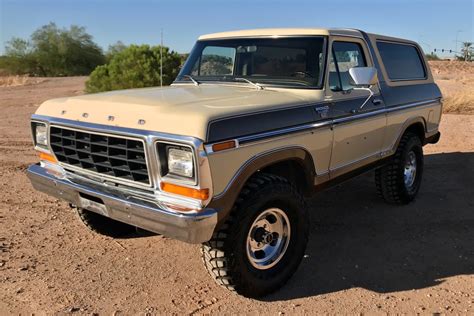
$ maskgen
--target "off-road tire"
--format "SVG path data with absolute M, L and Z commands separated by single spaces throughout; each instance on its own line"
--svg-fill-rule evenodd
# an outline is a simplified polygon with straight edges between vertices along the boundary
M 229 217 L 219 230 L 215 232 L 211 240 L 203 244 L 202 249 L 203 260 L 210 275 L 217 283 L 226 288 L 247 297 L 260 297 L 271 293 L 283 286 L 294 273 L 299 265 L 304 255 L 309 235 L 309 220 L 307 207 L 304 199 L 297 189 L 284 178 L 269 174 L 259 173 L 247 181 L 233 208 Z M 272 207 L 277 207 L 284 211 L 290 222 L 291 232 L 287 248 L 280 260 L 272 267 L 265 270 L 259 270 L 252 265 L 247 255 L 246 249 L 247 236 L 254 220 L 262 213 Z
M 137 231 L 135 227 L 112 219 L 90 211 L 76 208 L 76 212 L 84 225 L 88 227 L 91 230 L 99 234 L 111 237 L 118 238 L 126 236 L 132 234 Z
M 375 181 L 378 195 L 386 201 L 387 203 L 400 205 L 407 204 L 414 200 L 420 188 L 422 178 L 424 161 L 422 143 L 420 139 L 415 133 L 407 132 L 402 137 L 396 152 L 390 163 L 380 168 L 376 169 L 375 174 Z M 415 154 L 416 160 L 416 176 L 413 184 L 409 187 L 405 184 L 404 175 L 405 162 L 406 162 L 411 151 Z

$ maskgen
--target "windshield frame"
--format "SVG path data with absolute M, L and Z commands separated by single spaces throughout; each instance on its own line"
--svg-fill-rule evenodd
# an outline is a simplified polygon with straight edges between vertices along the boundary
M 259 81 L 258 77 L 235 75 L 230 75 L 231 78 L 238 77 L 244 77 L 264 87 L 269 87 L 293 89 L 303 89 L 320 90 L 324 88 L 325 77 L 326 73 L 328 50 L 328 35 L 286 35 L 284 36 L 259 36 L 237 37 L 232 37 L 211 39 L 199 40 L 195 44 L 178 75 L 173 83 L 189 83 L 193 84 L 193 82 L 187 79 L 184 79 L 185 76 L 190 74 L 196 60 L 200 56 L 195 56 L 198 49 L 202 51 L 199 44 L 205 42 L 205 43 L 220 42 L 227 40 L 236 40 L 240 39 L 244 40 L 261 39 L 283 39 L 290 38 L 295 39 L 302 38 L 300 39 L 309 38 L 318 38 L 323 40 L 322 47 L 322 57 L 318 84 L 309 86 L 301 85 L 296 85 L 281 83 L 272 83 Z M 202 77 L 196 77 L 200 84 L 212 83 L 213 84 L 243 84 L 242 82 L 231 80 L 225 80 L 225 74 L 222 78 L 206 80 L 202 80 Z

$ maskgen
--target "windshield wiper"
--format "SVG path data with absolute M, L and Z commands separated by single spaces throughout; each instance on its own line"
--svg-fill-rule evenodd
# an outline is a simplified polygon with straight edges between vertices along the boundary
M 193 82 L 195 86 L 199 86 L 197 85 L 201 84 L 190 75 L 182 75 L 184 76 L 181 76 L 189 79 Z
M 258 90 L 262 90 L 265 88 L 258 83 L 255 83 L 245 78 L 236 77 L 238 78 L 234 78 L 234 80 L 239 81 L 243 81 L 248 83 L 255 87 Z

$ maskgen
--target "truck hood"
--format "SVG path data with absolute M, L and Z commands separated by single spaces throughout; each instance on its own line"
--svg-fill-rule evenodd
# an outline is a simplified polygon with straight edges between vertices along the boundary
M 216 119 L 294 105 L 308 102 L 308 94 L 296 89 L 268 89 L 260 90 L 242 85 L 204 84 L 197 86 L 190 84 L 176 84 L 168 87 L 133 89 L 55 99 L 44 102 L 38 109 L 36 114 L 84 122 L 155 131 L 173 134 L 191 136 L 205 140 L 208 124 Z M 319 93 L 314 90 L 310 90 L 313 97 Z

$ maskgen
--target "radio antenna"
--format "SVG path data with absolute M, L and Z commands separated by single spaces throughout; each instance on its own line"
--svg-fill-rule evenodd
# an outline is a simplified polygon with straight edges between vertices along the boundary
M 161 29 L 161 37 L 160 54 L 160 87 L 164 86 L 163 85 L 163 29 Z

